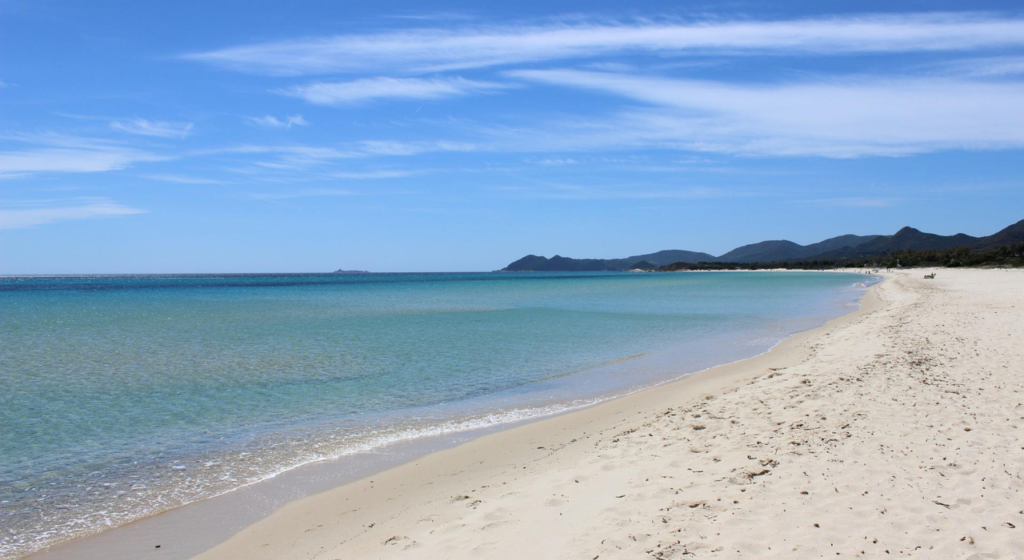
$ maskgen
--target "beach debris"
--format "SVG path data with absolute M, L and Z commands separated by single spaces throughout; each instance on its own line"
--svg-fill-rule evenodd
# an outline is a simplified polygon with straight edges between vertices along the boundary
M 765 468 L 759 471 L 753 472 L 747 472 L 745 476 L 749 479 L 753 479 L 759 476 L 762 476 L 770 472 L 770 469 Z

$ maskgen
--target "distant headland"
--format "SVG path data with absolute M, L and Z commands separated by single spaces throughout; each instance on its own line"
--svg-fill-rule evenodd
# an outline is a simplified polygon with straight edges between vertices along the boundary
M 926 233 L 911 227 L 905 227 L 891 235 L 842 235 L 809 245 L 802 245 L 786 240 L 772 240 L 741 246 L 719 256 L 701 252 L 681 250 L 666 250 L 623 258 L 605 259 L 580 259 L 558 256 L 548 257 L 528 255 L 506 266 L 502 272 L 566 272 L 656 270 L 681 270 L 699 268 L 723 269 L 743 265 L 764 268 L 767 264 L 798 268 L 814 268 L 828 266 L 857 266 L 884 263 L 900 263 L 904 266 L 960 264 L 965 265 L 1014 263 L 1021 260 L 1024 243 L 1024 219 L 992 235 L 981 237 L 958 234 L 948 236 Z

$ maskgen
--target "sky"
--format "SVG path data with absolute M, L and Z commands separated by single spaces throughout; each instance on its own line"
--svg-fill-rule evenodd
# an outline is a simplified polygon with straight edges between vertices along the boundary
M 1024 218 L 1024 9 L 1016 2 L 885 1 L 836 2 L 538 2 L 388 1 L 365 2 L 233 0 L 176 2 L 0 0 L 0 274 L 382 271 L 477 271 L 498 269 L 527 254 L 611 259 L 673 248 L 721 254 L 739 245 L 774 238 L 807 244 L 842 234 L 891 234 L 906 224 L 931 233 L 986 235 Z

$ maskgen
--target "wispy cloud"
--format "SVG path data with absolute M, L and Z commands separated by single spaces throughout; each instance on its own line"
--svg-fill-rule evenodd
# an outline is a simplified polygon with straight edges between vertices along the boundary
M 527 163 L 531 163 L 543 166 L 560 166 L 575 165 L 580 162 L 576 159 L 572 158 L 554 157 L 549 157 L 547 158 L 527 160 Z
M 952 74 L 980 78 L 997 78 L 1024 75 L 1024 56 L 999 56 L 997 57 L 984 57 L 963 59 L 940 63 L 931 67 L 943 74 Z
M 430 100 L 461 96 L 473 93 L 490 92 L 508 87 L 501 84 L 469 80 L 458 77 L 430 78 L 399 78 L 379 77 L 344 82 L 316 83 L 278 90 L 279 93 L 300 98 L 314 104 L 325 105 L 346 105 L 362 103 L 378 99 L 407 99 Z
M 279 128 L 290 129 L 293 125 L 298 126 L 308 126 L 309 122 L 301 115 L 289 116 L 282 120 L 269 115 L 258 117 L 247 117 L 244 121 L 252 125 L 268 128 Z
M 264 154 L 272 159 L 261 163 L 268 167 L 295 168 L 308 167 L 328 164 L 340 160 L 378 156 L 408 156 L 436 152 L 470 152 L 478 150 L 479 146 L 471 143 L 441 140 L 413 141 L 368 140 L 332 146 L 288 145 L 242 145 L 189 152 L 194 156 L 205 156 L 221 154 L 235 154 L 248 156 Z
M 219 154 L 282 154 L 315 160 L 328 160 L 360 157 L 361 154 L 357 150 L 330 146 L 314 146 L 295 144 L 261 145 L 248 144 L 209 149 L 190 152 L 192 155 L 201 156 Z
M 479 146 L 474 143 L 442 140 L 409 142 L 401 141 L 381 141 L 363 141 L 358 144 L 358 150 L 365 155 L 392 156 L 408 156 L 433 152 L 471 152 L 479 150 Z
M 525 70 L 507 72 L 511 76 L 547 84 L 586 89 L 629 99 L 648 107 L 627 108 L 609 117 L 563 122 L 559 132 L 526 131 L 520 141 L 537 144 L 543 141 L 577 149 L 616 146 L 652 146 L 698 151 L 761 155 L 849 157 L 872 155 L 902 155 L 946 149 L 1005 148 L 1024 147 L 1024 84 L 984 82 L 930 78 L 902 79 L 869 78 L 782 84 L 739 84 L 567 70 Z
M 59 205 L 22 207 L 14 208 L 0 208 L 0 229 L 7 230 L 28 228 L 57 222 L 139 214 L 146 213 L 144 210 L 127 206 L 103 199 L 82 199 L 63 202 Z
M 115 130 L 132 134 L 164 138 L 184 138 L 190 133 L 193 128 L 193 123 L 177 123 L 161 121 L 150 121 L 143 119 L 134 119 L 126 122 L 120 121 L 112 121 L 109 126 Z
M 524 186 L 492 186 L 488 189 L 507 198 L 528 199 L 564 200 L 695 200 L 725 198 L 746 195 L 739 192 L 707 187 L 687 187 L 669 188 L 640 184 L 627 184 L 623 185 L 564 183 L 541 181 L 534 185 Z
M 140 177 L 151 180 L 180 184 L 195 185 L 204 185 L 223 184 L 223 181 L 206 178 L 180 175 L 158 174 L 150 174 L 146 175 L 140 175 Z
M 456 12 L 431 12 L 433 13 L 411 14 L 389 14 L 381 17 L 389 19 L 409 20 L 418 21 L 440 21 L 473 20 L 477 17 L 471 14 Z
M 875 208 L 888 207 L 898 202 L 898 199 L 889 198 L 867 197 L 841 197 L 835 198 L 814 199 L 802 201 L 807 203 L 828 206 L 848 207 L 859 208 Z
M 124 169 L 137 162 L 150 161 L 158 161 L 164 158 L 145 152 L 128 148 L 108 146 L 94 149 L 66 148 L 42 148 L 13 151 L 0 152 L 0 173 L 38 173 L 42 172 L 75 173 L 99 172 Z
M 29 177 L 33 174 L 29 173 L 0 173 L 0 181 L 7 180 L 11 180 L 20 179 Z
M 249 197 L 259 200 L 273 201 L 293 199 L 297 198 L 320 197 L 352 196 L 358 194 L 351 191 L 339 189 L 311 189 L 306 190 L 278 193 L 249 193 Z
M 200 158 L 221 156 L 228 164 L 223 170 L 243 175 L 260 182 L 291 183 L 330 178 L 357 180 L 369 180 L 392 179 L 422 174 L 429 171 L 420 169 L 385 169 L 353 170 L 351 165 L 340 166 L 348 160 L 377 158 L 408 157 L 429 153 L 448 152 L 472 152 L 480 149 L 479 145 L 461 142 L 440 140 L 424 141 L 408 141 L 369 140 L 324 146 L 294 144 L 240 145 L 188 152 L 187 156 Z
M 335 172 L 330 175 L 337 178 L 358 180 L 377 179 L 387 179 L 407 177 L 424 173 L 421 171 L 399 170 L 379 170 L 375 171 L 355 172 Z
M 237 164 L 230 171 L 252 175 L 263 175 L 268 171 L 290 172 L 301 171 L 328 165 L 341 160 L 366 157 L 359 149 L 344 147 L 297 145 L 238 145 L 191 152 L 190 155 L 198 157 L 217 156 L 239 156 Z
M 56 172 L 62 173 L 97 172 L 125 169 L 138 162 L 162 161 L 169 158 L 138 149 L 127 147 L 119 143 L 103 139 L 54 133 L 31 134 L 19 133 L 0 134 L 0 141 L 32 146 L 26 149 L 0 151 L 0 174 Z
M 723 54 L 738 55 L 763 54 L 836 54 L 970 50 L 1024 45 L 1024 19 L 1003 18 L 977 13 L 923 13 L 915 14 L 850 16 L 768 21 L 734 20 L 682 21 L 677 20 L 616 22 L 582 21 L 536 25 L 470 26 L 459 28 L 434 28 L 333 36 L 236 46 L 212 51 L 186 54 L 183 58 L 243 71 L 274 75 L 299 75 L 390 71 L 429 72 L 643 52 L 661 55 Z

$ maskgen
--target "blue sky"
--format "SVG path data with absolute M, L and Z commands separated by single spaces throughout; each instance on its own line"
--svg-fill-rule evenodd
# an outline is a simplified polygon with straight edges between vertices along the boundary
M 906 224 L 937 233 L 989 234 L 1024 217 L 1024 10 L 1010 3 L 900 2 L 677 3 L 670 2 L 519 2 L 489 7 L 477 2 L 172 2 L 0 0 L 0 274 L 327 271 L 339 268 L 384 271 L 494 270 L 528 253 L 582 257 L 619 257 L 671 248 L 721 253 L 747 242 L 784 238 L 805 244 L 843 233 L 891 233 Z

